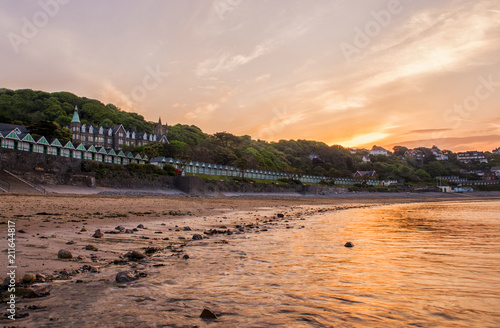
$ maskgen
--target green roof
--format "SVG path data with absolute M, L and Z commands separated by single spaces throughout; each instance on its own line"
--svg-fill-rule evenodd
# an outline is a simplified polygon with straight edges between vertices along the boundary
M 137 159 L 141 160 L 142 158 L 140 154 L 136 154 L 135 159 Z
M 52 146 L 62 147 L 62 145 L 59 141 L 58 139 L 54 139 L 50 144 Z
M 133 154 L 130 152 L 129 152 L 125 155 L 129 158 L 134 158 Z
M 126 157 L 125 156 L 125 155 L 123 151 L 121 149 L 118 154 L 118 156 Z
M 0 131 L 0 138 L 3 138 L 4 137 L 2 133 Z
M 88 147 L 87 151 L 92 152 L 97 152 L 96 148 L 92 145 Z
M 107 155 L 107 154 L 106 150 L 102 147 L 101 147 L 98 152 L 99 153 Z
M 145 160 L 145 161 L 149 159 L 147 155 L 144 155 L 143 160 Z
M 116 152 L 112 149 L 110 149 L 108 153 L 108 155 L 116 155 Z
M 47 140 L 44 136 L 43 136 L 39 138 L 37 142 L 39 144 L 49 145 L 48 141 Z
M 77 150 L 86 151 L 86 150 L 83 144 L 79 144 L 76 148 Z
M 78 109 L 76 105 L 75 108 L 74 113 L 71 123 L 80 123 L 80 119 L 78 113 Z
M 16 131 L 12 131 L 4 138 L 17 139 L 15 140 L 20 140 L 18 136 L 15 132 Z
M 71 141 L 68 141 L 64 146 L 64 148 L 72 149 L 76 149 L 75 148 Z
M 35 141 L 30 134 L 28 134 L 21 140 L 23 141 L 32 142 L 34 143 Z

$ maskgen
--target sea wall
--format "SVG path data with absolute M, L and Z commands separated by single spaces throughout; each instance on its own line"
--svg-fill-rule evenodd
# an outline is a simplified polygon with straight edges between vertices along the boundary
M 51 155 L 0 148 L 0 169 L 4 169 L 17 175 L 33 183 L 44 185 L 52 185 L 56 184 L 95 187 L 95 182 L 94 174 L 89 173 L 82 173 L 82 160 Z

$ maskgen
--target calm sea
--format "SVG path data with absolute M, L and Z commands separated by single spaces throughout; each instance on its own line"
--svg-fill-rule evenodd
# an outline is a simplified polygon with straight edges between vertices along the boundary
M 328 212 L 280 223 L 265 232 L 231 236 L 227 244 L 214 242 L 225 238 L 216 236 L 205 243 L 186 247 L 191 259 L 159 268 L 141 282 L 125 289 L 116 288 L 88 292 L 93 307 L 78 308 L 80 315 L 71 310 L 67 313 L 75 323 L 86 327 L 98 323 L 113 327 L 383 327 L 500 327 L 500 201 L 479 201 L 396 205 Z M 205 306 L 221 315 L 217 321 L 205 322 L 198 317 Z M 343 247 L 348 240 L 355 244 L 353 248 Z M 295 228 L 287 230 L 286 223 Z

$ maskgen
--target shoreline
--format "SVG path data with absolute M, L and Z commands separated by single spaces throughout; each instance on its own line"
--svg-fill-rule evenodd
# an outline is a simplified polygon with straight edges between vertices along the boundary
M 22 278 L 26 273 L 41 274 L 46 278 L 39 279 L 33 284 L 22 284 L 17 287 L 30 288 L 41 296 L 45 290 L 56 297 L 17 298 L 19 305 L 41 304 L 47 308 L 26 311 L 19 307 L 18 313 L 31 313 L 26 322 L 27 326 L 38 316 L 50 314 L 57 305 L 57 295 L 64 293 L 64 286 L 86 285 L 91 284 L 103 289 L 113 287 L 126 288 L 135 283 L 118 283 L 114 280 L 117 273 L 122 271 L 133 272 L 137 275 L 145 274 L 138 281 L 157 274 L 158 267 L 185 265 L 189 260 L 189 247 L 229 243 L 233 242 L 249 233 L 262 233 L 278 227 L 300 228 L 298 221 L 316 213 L 366 207 L 413 203 L 496 200 L 500 199 L 497 195 L 466 197 L 431 197 L 424 195 L 409 197 L 358 197 L 345 198 L 337 197 L 322 198 L 314 197 L 179 197 L 51 194 L 47 195 L 24 195 L 2 194 L 0 198 L 0 222 L 16 221 L 16 245 L 17 277 Z M 58 259 L 58 252 L 62 249 L 72 252 L 73 259 Z M 0 263 L 7 263 L 7 241 L 3 242 Z M 127 256 L 132 250 L 146 256 L 141 259 Z M 97 228 L 103 232 L 103 238 L 92 238 Z M 7 234 L 7 224 L 1 224 L 0 228 Z M 5 266 L 2 267 L 2 279 L 6 277 Z M 3 325 L 11 321 L 0 320 Z M 120 226 L 124 227 L 121 231 L 116 229 Z

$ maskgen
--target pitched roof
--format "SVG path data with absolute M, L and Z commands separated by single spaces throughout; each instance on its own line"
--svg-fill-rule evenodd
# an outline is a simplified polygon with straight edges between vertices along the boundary
M 75 106 L 74 113 L 71 123 L 80 123 L 80 119 L 79 117 L 78 110 L 77 106 Z
M 26 126 L 3 123 L 0 123 L 0 130 L 5 136 L 5 132 L 7 131 L 9 132 L 17 128 L 22 133 L 28 133 L 29 131 L 27 127 Z

